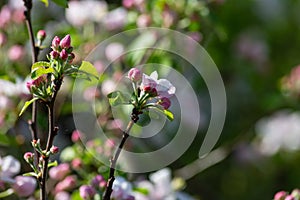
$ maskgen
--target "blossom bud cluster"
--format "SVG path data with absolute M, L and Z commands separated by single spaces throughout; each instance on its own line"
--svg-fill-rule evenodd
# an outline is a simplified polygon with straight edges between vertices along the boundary
M 51 45 L 52 50 L 50 53 L 50 55 L 51 59 L 55 59 L 55 60 L 59 59 L 63 61 L 67 61 L 70 63 L 72 62 L 75 57 L 74 53 L 72 53 L 73 49 L 73 48 L 71 45 L 71 38 L 69 34 L 63 38 L 61 39 L 57 36 L 56 35 L 52 41 L 52 47 Z
M 143 73 L 138 69 L 136 68 L 132 68 L 128 73 L 128 78 L 135 84 L 139 84 L 137 83 L 141 82 L 138 88 L 140 90 L 137 94 L 143 101 L 151 98 L 156 100 L 156 105 L 160 106 L 165 110 L 167 110 L 171 105 L 170 97 L 172 97 L 175 93 L 176 88 L 166 79 L 158 79 L 158 75 L 156 71 L 155 71 L 149 76 Z

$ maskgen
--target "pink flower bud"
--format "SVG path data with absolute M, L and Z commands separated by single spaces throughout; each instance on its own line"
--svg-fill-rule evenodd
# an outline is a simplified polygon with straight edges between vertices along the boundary
M 92 199 L 96 193 L 95 189 L 91 186 L 87 185 L 83 185 L 79 188 L 79 192 L 82 199 L 83 198 L 85 200 Z
M 23 176 L 18 176 L 14 178 L 16 182 L 15 182 L 12 187 L 17 195 L 21 197 L 26 197 L 30 195 L 35 191 L 36 185 L 36 181 L 33 177 Z
M 39 30 L 37 33 L 37 39 L 41 41 L 42 41 L 46 38 L 46 34 L 45 30 Z
M 285 199 L 287 196 L 287 192 L 283 191 L 280 191 L 276 193 L 274 197 L 274 200 L 285 200 Z
M 285 198 L 284 200 L 297 200 L 291 195 L 289 195 L 286 197 Z
M 64 48 L 60 53 L 60 57 L 62 60 L 66 60 L 68 58 L 68 54 Z
M 72 160 L 71 164 L 74 169 L 78 169 L 82 168 L 83 164 L 82 165 L 82 160 L 79 158 L 74 158 L 76 159 Z
M 60 38 L 57 36 L 56 35 L 52 41 L 52 48 L 53 50 L 57 50 L 59 47 L 60 42 Z
M 24 155 L 24 160 L 29 163 L 32 163 L 33 162 L 33 158 L 34 154 L 31 152 L 26 152 Z
M 142 74 L 140 70 L 136 68 L 131 68 L 128 73 L 128 78 L 132 81 L 136 82 L 141 80 L 142 76 Z
M 164 97 L 159 101 L 159 104 L 162 106 L 164 106 L 162 107 L 166 110 L 171 106 L 171 102 L 168 98 Z
M 57 59 L 59 57 L 59 53 L 57 51 L 54 51 L 50 52 L 50 55 L 52 59 Z
M 38 87 L 46 80 L 46 76 L 41 76 L 36 79 L 32 80 L 31 80 L 27 82 L 26 81 L 26 86 L 31 92 L 32 87 Z
M 58 183 L 55 188 L 55 192 L 66 191 L 74 189 L 76 186 L 77 180 L 76 176 L 67 176 L 64 180 Z
M 59 148 L 56 146 L 52 146 L 50 149 L 51 154 L 55 154 L 59 152 Z
M 70 166 L 66 163 L 61 164 L 57 165 L 59 166 L 53 167 L 49 170 L 49 174 L 50 178 L 54 179 L 55 180 L 62 180 L 69 172 L 70 174 Z
M 81 132 L 78 130 L 74 130 L 72 134 L 71 139 L 74 143 L 79 141 L 80 139 Z
M 32 142 L 31 143 L 34 148 L 41 146 L 40 145 L 40 139 L 36 140 L 32 140 Z
M 60 41 L 60 45 L 62 49 L 69 48 L 71 43 L 71 38 L 69 34 L 67 35 Z

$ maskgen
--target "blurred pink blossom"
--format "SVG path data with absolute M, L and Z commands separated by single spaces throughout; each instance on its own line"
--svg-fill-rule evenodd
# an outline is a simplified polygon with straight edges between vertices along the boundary
M 53 167 L 49 170 L 49 174 L 50 178 L 51 178 L 55 180 L 60 180 L 65 179 L 63 178 L 67 176 L 66 175 L 70 173 L 70 168 L 69 164 L 66 163 L 62 163 L 57 166 Z
M 19 173 L 21 168 L 20 162 L 17 159 L 10 155 L 9 155 L 2 158 L 0 156 L 0 167 L 1 165 L 0 172 L 0 177 L 11 177 Z
M 84 0 L 86 1 L 70 1 L 68 4 L 69 8 L 67 9 L 66 10 L 66 18 L 69 23 L 75 26 L 81 26 L 89 22 L 98 22 L 106 15 L 107 11 L 107 3 L 104 1 Z
M 67 176 L 65 179 L 60 182 L 58 182 L 55 188 L 55 192 L 68 191 L 74 189 L 77 185 L 77 177 L 74 175 L 69 175 L 71 176 Z
M 60 191 L 62 192 L 59 192 L 55 195 L 54 200 L 71 200 L 71 197 L 69 193 L 64 191 Z
M 35 178 L 26 176 L 18 176 L 14 178 L 16 182 L 15 182 L 12 187 L 18 196 L 22 197 L 26 197 L 32 194 L 35 190 L 36 186 L 36 182 Z
M 4 28 L 9 22 L 11 19 L 12 11 L 9 6 L 5 5 L 4 5 L 0 11 L 0 28 Z
M 18 61 L 22 59 L 24 57 L 25 53 L 24 47 L 20 45 L 15 45 L 11 47 L 8 51 L 8 58 L 12 61 Z
M 112 43 L 108 45 L 107 46 L 105 50 L 105 55 L 109 61 L 113 62 L 114 61 L 120 57 L 121 57 L 124 52 L 124 46 L 122 44 L 118 43 Z
M 127 16 L 127 12 L 124 8 L 120 7 L 121 8 L 118 8 L 109 12 L 103 19 L 103 22 L 107 30 L 108 29 L 110 31 L 120 29 L 125 25 Z

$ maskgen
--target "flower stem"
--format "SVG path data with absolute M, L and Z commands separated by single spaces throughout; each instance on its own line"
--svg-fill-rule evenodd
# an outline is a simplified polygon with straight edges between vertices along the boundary
M 120 154 L 126 141 L 129 136 L 129 133 L 131 129 L 135 122 L 132 119 L 128 124 L 126 129 L 123 133 L 122 139 L 117 150 L 116 151 L 113 158 L 111 160 L 110 170 L 109 179 L 108 179 L 106 191 L 104 195 L 103 200 L 110 200 L 111 195 L 113 191 L 112 187 L 115 179 L 114 173 L 115 173 L 116 164 Z
M 31 10 L 33 5 L 32 4 L 32 0 L 23 0 L 25 8 L 24 14 L 29 37 L 30 41 L 31 48 L 32 64 L 33 64 L 38 61 L 39 48 L 35 46 L 35 42 L 32 25 L 31 20 Z M 29 120 L 29 125 L 33 141 L 38 139 L 37 130 L 37 122 L 36 124 L 37 118 L 37 103 L 35 100 L 32 105 L 32 117 L 30 121 Z M 39 151 L 38 153 L 35 149 L 34 151 L 35 159 L 35 164 L 34 162 L 36 169 L 38 166 L 38 160 L 40 156 Z

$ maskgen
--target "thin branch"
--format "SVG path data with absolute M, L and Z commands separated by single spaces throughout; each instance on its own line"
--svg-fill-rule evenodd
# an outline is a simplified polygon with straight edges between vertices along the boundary
M 115 179 L 114 173 L 115 173 L 116 164 L 120 154 L 126 141 L 129 136 L 129 133 L 131 129 L 135 122 L 132 119 L 128 124 L 126 129 L 127 130 L 123 131 L 123 136 L 118 148 L 115 153 L 114 157 L 111 160 L 110 171 L 109 178 L 107 184 L 107 188 L 103 198 L 103 200 L 110 200 L 111 195 L 113 191 L 112 187 Z
M 38 61 L 39 48 L 37 46 L 36 48 L 35 42 L 32 25 L 31 20 L 31 11 L 33 4 L 32 5 L 32 0 L 23 0 L 25 8 L 24 14 L 29 37 L 30 41 L 31 49 L 32 60 L 32 64 L 33 64 Z M 38 140 L 37 127 L 37 103 L 35 100 L 32 105 L 32 117 L 30 121 L 29 120 L 29 125 L 33 141 L 34 140 Z M 34 153 L 35 155 L 35 166 L 38 167 L 39 158 L 40 156 L 38 151 L 37 153 L 36 149 Z

